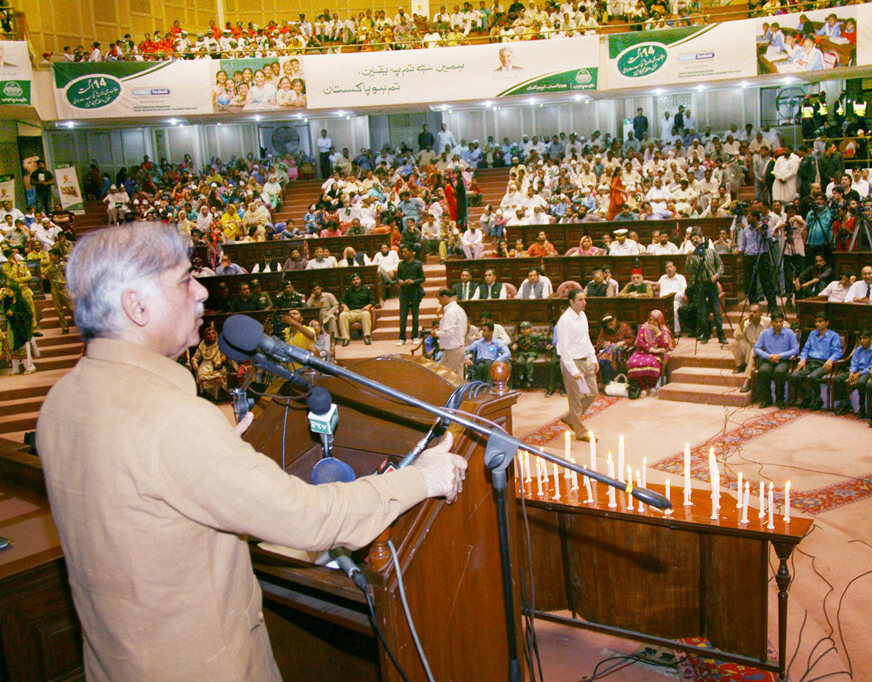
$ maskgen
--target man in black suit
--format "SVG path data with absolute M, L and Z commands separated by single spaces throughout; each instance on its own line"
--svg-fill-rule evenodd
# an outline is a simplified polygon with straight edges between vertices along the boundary
M 462 269 L 460 277 L 461 281 L 453 286 L 453 291 L 459 300 L 470 300 L 478 287 L 477 283 L 472 282 L 472 277 L 470 269 Z

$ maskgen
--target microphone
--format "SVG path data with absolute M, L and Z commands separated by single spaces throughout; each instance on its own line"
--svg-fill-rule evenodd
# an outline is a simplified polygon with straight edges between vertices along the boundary
M 263 332 L 263 326 L 256 319 L 240 314 L 236 314 L 229 317 L 223 325 L 221 336 L 228 347 L 237 355 L 242 356 L 243 360 L 260 350 L 265 354 L 279 359 L 309 366 L 318 366 L 313 361 L 317 357 L 299 347 L 293 346 Z
M 307 399 L 308 413 L 308 419 L 311 431 L 321 436 L 324 458 L 332 457 L 333 434 L 338 420 L 338 413 L 336 405 L 332 403 L 332 398 L 329 392 L 321 386 L 312 389 Z

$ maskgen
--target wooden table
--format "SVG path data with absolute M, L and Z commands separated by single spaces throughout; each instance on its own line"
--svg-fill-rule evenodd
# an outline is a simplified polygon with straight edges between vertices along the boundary
M 670 491 L 674 509 L 671 516 L 652 508 L 628 510 L 628 494 L 616 491 L 616 507 L 610 510 L 606 485 L 594 484 L 593 503 L 589 504 L 582 479 L 578 478 L 579 490 L 567 492 L 568 482 L 560 473 L 560 499 L 556 499 L 553 478 L 539 496 L 535 477 L 523 487 L 530 530 L 536 617 L 547 620 L 778 672 L 783 678 L 786 667 L 787 639 L 788 560 L 794 548 L 809 531 L 812 521 L 795 517 L 785 524 L 780 514 L 774 518 L 774 529 L 767 528 L 768 519 L 758 519 L 757 510 L 749 510 L 749 523 L 742 525 L 732 496 L 722 494 L 718 519 L 712 520 L 710 493 L 704 490 L 692 490 L 693 506 L 683 506 L 681 482 Z M 780 562 L 777 570 L 779 650 L 777 660 L 768 659 L 768 546 L 771 541 Z M 675 640 L 704 635 L 715 649 L 704 649 Z M 665 494 L 664 486 L 649 484 L 647 488 Z M 519 547 L 524 548 L 524 528 L 520 528 Z M 524 523 L 522 505 L 517 505 L 520 523 Z M 571 618 L 553 612 L 569 609 Z

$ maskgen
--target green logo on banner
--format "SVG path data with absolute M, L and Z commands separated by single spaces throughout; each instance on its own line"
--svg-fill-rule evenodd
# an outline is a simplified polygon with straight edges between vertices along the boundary
M 122 89 L 121 81 L 101 73 L 100 75 L 92 75 L 73 81 L 68 87 L 65 94 L 68 102 L 74 107 L 81 109 L 95 109 L 103 107 L 113 102 L 121 95 Z
M 668 57 L 668 52 L 662 45 L 655 43 L 645 43 L 631 47 L 618 56 L 617 65 L 618 71 L 624 76 L 632 78 L 647 76 L 657 71 L 665 64 Z
M 7 81 L 3 88 L 3 93 L 4 97 L 9 98 L 18 98 L 23 97 L 24 93 L 23 89 L 19 83 L 15 81 Z

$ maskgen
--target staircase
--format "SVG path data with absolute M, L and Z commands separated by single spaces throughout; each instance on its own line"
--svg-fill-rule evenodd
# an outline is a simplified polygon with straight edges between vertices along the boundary
M 752 403 L 752 393 L 739 391 L 745 379 L 743 374 L 734 374 L 735 361 L 730 349 L 722 349 L 715 337 L 706 344 L 700 344 L 693 338 L 681 338 L 668 363 L 670 382 L 658 390 L 658 399 L 736 407 L 744 407 Z M 723 330 L 730 342 L 733 337 L 733 329 L 738 326 L 742 308 L 740 304 L 727 312 Z M 788 321 L 793 327 L 796 323 L 796 316 L 788 316 Z
M 101 201 L 85 201 L 84 204 L 85 215 L 76 215 L 74 219 L 74 229 L 77 234 L 82 234 L 107 225 L 108 221 L 106 210 L 106 204 Z
M 304 229 L 304 216 L 309 206 L 317 202 L 321 193 L 321 186 L 324 181 L 320 179 L 289 181 L 283 193 L 282 205 L 279 211 L 274 214 L 274 222 L 286 222 L 291 218 L 299 229 Z
M 45 396 L 53 385 L 76 364 L 83 350 L 82 338 L 70 320 L 70 334 L 62 335 L 60 321 L 50 299 L 34 301 L 42 316 L 40 326 L 44 336 L 36 339 L 41 355 L 34 360 L 38 371 L 30 375 L 0 376 L 0 404 L 4 405 L 0 419 L 0 437 L 21 443 L 25 433 L 35 430 L 38 412 Z

